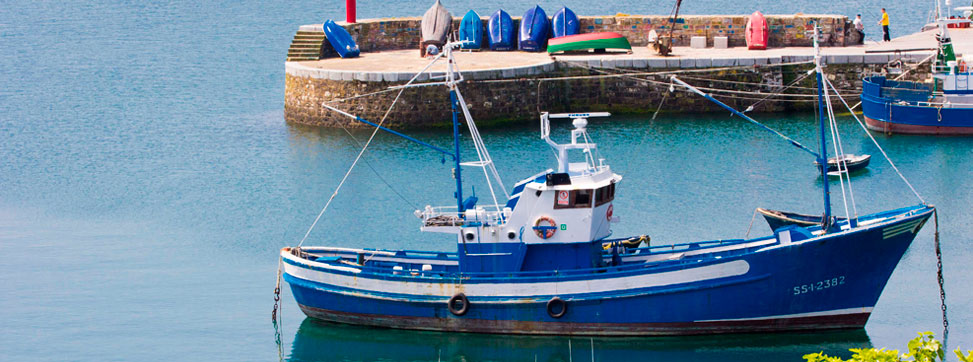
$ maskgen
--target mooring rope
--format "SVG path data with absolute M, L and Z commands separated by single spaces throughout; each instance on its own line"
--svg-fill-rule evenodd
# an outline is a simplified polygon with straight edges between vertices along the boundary
M 749 235 L 757 213 L 757 209 L 755 209 L 753 213 L 752 218 L 748 227 L 747 231 L 745 235 L 745 239 L 749 239 Z
M 756 106 L 763 102 L 784 92 L 795 85 L 799 82 L 807 78 L 814 71 L 808 71 L 803 74 L 794 80 L 789 84 L 781 89 L 777 92 L 773 94 L 768 95 L 756 102 L 747 107 L 742 113 L 746 113 L 754 110 Z
M 670 81 L 669 90 L 670 91 L 664 92 L 664 93 L 663 97 L 660 102 L 660 103 L 657 107 L 651 119 L 652 120 L 654 121 L 661 110 L 668 96 L 672 91 L 674 87 L 673 86 Z
M 673 74 L 700 73 L 721 72 L 719 71 L 736 70 L 752 69 L 756 66 L 735 66 L 731 67 L 687 69 L 651 72 L 615 73 L 596 75 L 566 76 L 557 77 L 535 78 L 530 79 L 526 78 L 497 79 L 489 80 L 473 80 L 467 81 L 473 83 L 496 83 L 519 82 L 539 80 L 572 80 L 625 77 L 630 76 L 665 76 Z M 784 63 L 760 65 L 759 67 L 777 67 L 806 64 L 811 63 L 811 61 L 798 62 Z M 586 65 L 577 62 L 564 61 L 562 62 L 570 65 L 588 69 L 595 69 Z M 617 68 L 604 68 L 607 69 L 619 69 Z
M 806 78 L 809 74 L 814 74 L 814 70 L 812 69 L 808 71 L 801 71 L 799 76 L 787 86 L 779 85 L 773 85 L 765 83 L 738 81 L 690 76 L 682 76 L 681 78 L 694 80 L 707 81 L 718 83 L 722 83 L 755 86 L 767 88 L 788 88 L 810 90 L 808 91 L 816 90 L 816 87 L 812 87 L 796 86 L 797 83 Z M 850 91 L 858 91 L 857 87 L 856 89 L 847 89 Z
M 615 76 L 622 78 L 626 78 L 638 81 L 668 85 L 668 83 L 641 78 L 636 76 L 651 76 L 655 77 L 662 76 L 670 76 L 679 72 L 678 71 L 666 72 L 644 73 L 608 73 L 607 69 L 618 69 L 616 68 L 602 68 L 592 67 L 578 63 L 577 66 L 583 68 L 593 71 Z M 698 89 L 707 91 L 713 93 L 725 93 L 751 95 L 763 95 L 767 93 L 760 92 L 729 90 L 725 89 L 704 87 L 695 87 Z M 818 95 L 806 94 L 779 94 L 780 96 L 812 99 L 816 101 Z M 594 78 L 599 76 L 590 76 Z

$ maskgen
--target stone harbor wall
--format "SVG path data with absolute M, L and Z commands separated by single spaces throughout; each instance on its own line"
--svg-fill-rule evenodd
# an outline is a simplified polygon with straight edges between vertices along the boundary
M 574 79 L 557 79 L 561 77 L 635 71 L 648 72 L 677 71 L 696 68 L 711 68 L 713 71 L 683 74 L 683 79 L 694 86 L 737 91 L 741 93 L 715 93 L 717 98 L 738 109 L 745 109 L 765 95 L 750 93 L 757 89 L 771 94 L 812 68 L 809 63 L 779 66 L 773 64 L 803 62 L 810 58 L 801 56 L 748 59 L 660 59 L 591 61 L 584 64 L 552 63 L 539 68 L 526 69 L 510 73 L 489 71 L 465 75 L 467 81 L 460 86 L 474 119 L 483 124 L 517 120 L 532 122 L 540 112 L 603 111 L 622 113 L 653 113 L 659 106 L 663 97 L 667 97 L 661 112 L 676 112 L 690 109 L 695 112 L 724 111 L 718 106 L 694 94 L 678 91 L 667 95 L 668 81 L 662 76 L 641 81 L 632 76 Z M 341 102 L 336 100 L 386 89 L 390 86 L 404 83 L 407 78 L 358 76 L 336 77 L 328 72 L 296 67 L 296 63 L 288 63 L 285 98 L 285 118 L 290 122 L 310 125 L 360 127 L 364 125 L 329 111 L 319 105 L 325 102 L 369 120 L 378 122 L 398 92 L 393 92 Z M 451 124 L 451 112 L 448 95 L 442 87 L 419 87 L 406 90 L 386 121 L 388 127 L 432 127 Z M 860 75 L 883 71 L 891 55 L 876 54 L 863 56 L 829 56 L 826 73 L 849 102 L 855 102 L 860 91 Z M 786 93 L 807 95 L 760 103 L 755 112 L 812 111 L 816 104 L 815 77 L 809 76 Z M 929 75 L 925 66 L 909 78 L 918 79 Z M 925 57 L 916 55 L 914 62 Z M 734 69 L 718 68 L 743 66 Z
M 745 28 L 750 15 L 689 15 L 678 17 L 673 25 L 667 16 L 621 15 L 615 16 L 580 16 L 582 33 L 611 31 L 625 35 L 633 46 L 646 46 L 650 30 L 654 30 L 661 35 L 672 29 L 675 46 L 688 46 L 692 36 L 706 36 L 708 46 L 713 46 L 713 37 L 726 36 L 731 47 L 745 46 Z M 769 47 L 802 46 L 813 46 L 807 32 L 811 30 L 812 22 L 817 21 L 822 27 L 822 45 L 827 46 L 841 46 L 857 44 L 857 33 L 850 31 L 850 22 L 846 16 L 832 15 L 766 15 L 769 29 Z M 348 30 L 363 52 L 397 49 L 417 48 L 421 37 L 420 18 L 388 18 L 384 19 L 365 19 L 353 24 L 338 22 Z M 326 40 L 322 45 L 322 57 L 333 57 L 337 55 Z M 299 29 L 303 32 L 323 32 L 321 25 L 305 25 Z M 453 28 L 458 30 L 461 17 L 454 14 Z M 514 27 L 518 29 L 520 17 L 514 17 Z M 481 17 L 486 30 L 488 17 Z M 486 31 L 482 44 L 489 44 Z

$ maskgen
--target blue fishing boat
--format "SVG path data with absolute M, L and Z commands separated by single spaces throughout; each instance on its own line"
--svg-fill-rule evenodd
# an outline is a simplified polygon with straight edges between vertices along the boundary
M 483 26 L 480 17 L 474 10 L 469 10 L 461 20 L 459 31 L 459 39 L 466 42 L 462 45 L 462 49 L 480 49 L 483 36 Z
M 330 19 L 324 22 L 323 27 L 324 32 L 328 41 L 339 55 L 343 58 L 352 58 L 357 57 L 361 54 L 359 48 L 349 33 L 342 26 L 338 25 Z
M 500 9 L 489 18 L 488 24 L 490 49 L 494 51 L 505 51 L 516 49 L 515 36 L 515 30 L 512 19 L 508 13 Z
M 524 51 L 535 52 L 543 51 L 549 35 L 550 23 L 545 12 L 539 5 L 535 6 L 527 10 L 522 17 L 519 32 L 519 49 Z
M 554 14 L 551 20 L 553 38 L 578 34 L 580 29 L 580 21 L 573 11 L 566 7 L 563 7 Z
M 453 235 L 456 241 L 455 251 L 423 251 L 303 246 L 304 241 L 280 251 L 283 273 L 301 310 L 308 316 L 327 321 L 381 327 L 459 332 L 566 335 L 665 335 L 858 328 L 864 325 L 898 262 L 935 208 L 922 204 L 838 220 L 831 213 L 827 182 L 824 191 L 824 211 L 818 224 L 779 228 L 771 235 L 749 239 L 728 239 L 653 246 L 621 247 L 622 242 L 644 237 L 613 238 L 612 225 L 620 220 L 612 204 L 623 179 L 608 163 L 589 132 L 588 118 L 611 116 L 605 113 L 540 114 L 539 134 L 555 155 L 553 168 L 522 178 L 507 191 L 457 85 L 463 80 L 453 71 L 455 43 L 449 43 L 440 57 L 448 59 L 445 81 L 452 102 L 453 144 L 447 148 L 433 146 L 327 105 L 333 111 L 420 144 L 451 159 L 455 177 L 454 206 L 426 207 L 415 212 L 421 231 Z M 488 201 L 481 202 L 475 195 L 465 199 L 463 167 L 480 168 L 489 186 Z M 465 121 L 477 158 L 463 162 L 459 154 L 461 118 Z M 573 128 L 559 143 L 552 134 L 551 121 L 570 120 Z M 827 160 L 821 120 L 822 145 L 818 160 Z M 632 189 L 626 194 L 647 197 Z M 348 229 L 347 238 L 354 238 L 354 229 Z M 550 153 L 538 150 L 538 157 Z
M 861 98 L 862 108 L 867 126 L 873 130 L 889 133 L 931 134 L 950 135 L 973 135 L 973 75 L 968 65 L 962 60 L 957 60 L 948 30 L 948 24 L 970 21 L 967 19 L 939 19 L 938 49 L 933 71 L 934 78 L 941 81 L 942 90 L 938 92 L 936 83 L 927 83 L 891 80 L 883 76 L 870 76 L 864 78 Z

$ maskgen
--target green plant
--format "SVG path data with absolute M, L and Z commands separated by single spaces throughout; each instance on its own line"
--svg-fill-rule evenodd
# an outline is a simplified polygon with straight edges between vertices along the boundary
M 908 342 L 909 353 L 904 356 L 908 357 L 912 357 L 914 362 L 935 362 L 937 359 L 941 361 L 945 360 L 945 352 L 940 341 L 936 340 L 932 332 L 919 332 L 919 336 L 913 339 Z
M 973 362 L 973 350 L 969 350 L 966 355 L 963 354 L 960 348 L 957 348 L 954 352 L 957 356 L 960 362 Z
M 858 349 L 850 349 L 853 354 L 850 359 L 844 360 L 839 357 L 828 356 L 822 352 L 804 355 L 803 358 L 808 362 L 902 362 L 906 361 L 923 362 L 930 362 L 945 361 L 945 352 L 941 342 L 935 339 L 933 332 L 920 332 L 918 336 L 908 342 L 909 353 L 899 355 L 899 350 L 890 350 L 870 348 Z M 965 356 L 959 348 L 955 352 L 961 362 L 973 362 L 973 350 L 969 351 Z

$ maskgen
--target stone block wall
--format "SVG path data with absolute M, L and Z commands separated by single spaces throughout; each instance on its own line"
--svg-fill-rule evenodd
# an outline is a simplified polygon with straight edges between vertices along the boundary
M 552 79 L 557 77 L 604 74 L 595 70 L 557 62 L 557 67 L 547 73 L 527 78 L 470 80 L 460 85 L 473 117 L 482 124 L 507 121 L 533 122 L 540 112 L 603 111 L 622 113 L 655 113 L 663 97 L 667 97 L 661 112 L 677 112 L 690 109 L 695 112 L 724 111 L 718 106 L 694 94 L 680 91 L 667 94 L 668 82 L 663 75 L 648 82 L 625 77 L 570 79 Z M 397 93 L 393 92 L 341 102 L 336 100 L 382 90 L 401 82 L 342 80 L 297 76 L 288 73 L 286 77 L 285 118 L 290 122 L 312 125 L 361 127 L 366 126 L 335 114 L 319 105 L 325 102 L 374 122 L 379 122 Z M 694 86 L 741 91 L 737 94 L 717 93 L 717 98 L 738 109 L 745 109 L 765 96 L 754 92 L 774 93 L 782 85 L 788 84 L 811 68 L 810 64 L 771 66 L 772 61 L 734 69 L 686 74 L 683 79 Z M 441 87 L 419 87 L 406 90 L 386 121 L 387 126 L 395 128 L 440 126 L 451 123 L 451 110 L 446 91 Z M 884 62 L 869 63 L 845 57 L 833 59 L 827 66 L 828 77 L 850 102 L 854 102 L 859 94 L 862 74 L 878 72 L 885 66 Z M 815 79 L 811 75 L 787 92 L 808 95 L 802 98 L 772 99 L 757 106 L 756 112 L 812 111 L 816 105 Z M 682 67 L 646 68 L 647 64 L 637 65 L 644 71 L 658 72 L 677 71 Z M 911 79 L 920 79 L 929 74 L 912 73 Z M 775 63 L 789 63 L 794 60 L 782 61 L 779 57 Z
M 672 29 L 674 41 L 677 46 L 688 46 L 691 36 L 705 36 L 709 47 L 713 45 L 713 37 L 728 36 L 730 47 L 745 46 L 745 28 L 750 15 L 689 15 L 678 17 L 673 25 L 667 16 L 628 15 L 624 16 L 580 16 L 582 33 L 610 31 L 625 35 L 633 46 L 646 46 L 649 31 L 654 30 L 661 35 Z M 811 31 L 811 23 L 816 20 L 822 27 L 822 43 L 826 46 L 848 46 L 846 30 L 851 26 L 846 16 L 832 15 L 766 15 L 770 32 L 769 43 L 770 47 L 801 46 L 811 46 L 812 42 L 806 31 Z M 353 24 L 338 22 L 348 30 L 363 52 L 397 49 L 418 48 L 421 36 L 421 18 L 402 18 L 365 19 Z M 307 25 L 300 28 L 305 31 L 321 31 L 321 25 Z M 323 49 L 322 56 L 336 56 L 333 50 Z M 460 18 L 454 16 L 453 28 L 458 30 Z M 518 29 L 520 17 L 514 17 L 514 27 Z M 481 18 L 485 30 L 489 18 Z M 482 44 L 489 44 L 485 31 Z M 325 42 L 323 47 L 330 48 L 329 44 Z

